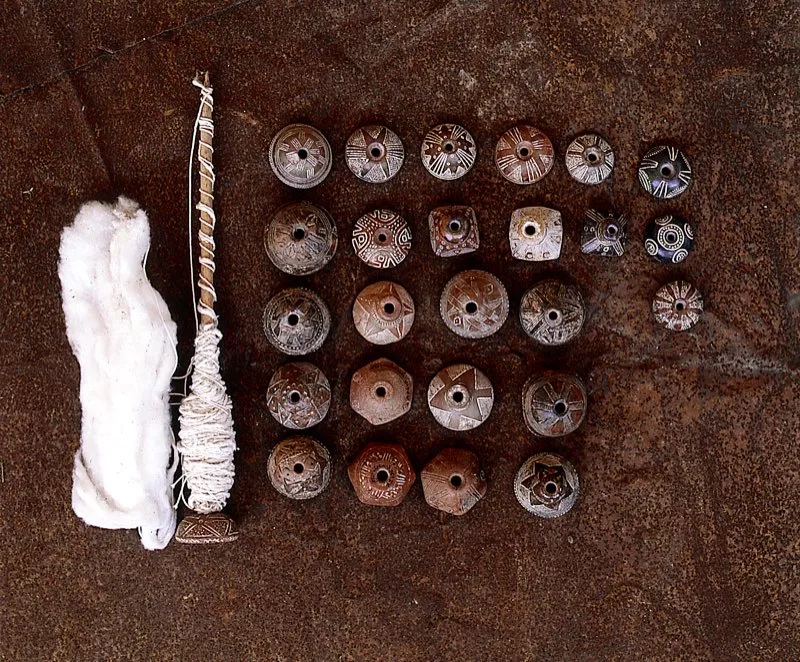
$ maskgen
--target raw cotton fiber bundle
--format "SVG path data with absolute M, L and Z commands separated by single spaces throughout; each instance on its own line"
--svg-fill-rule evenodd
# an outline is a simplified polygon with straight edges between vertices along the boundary
M 133 201 L 121 196 L 113 205 L 93 201 L 82 206 L 73 223 L 62 232 L 59 268 L 67 335 L 81 370 L 80 397 L 82 412 L 81 443 L 74 460 L 72 502 L 73 511 L 87 524 L 105 528 L 138 528 L 142 543 L 148 550 L 165 548 L 177 526 L 172 486 L 176 465 L 169 407 L 170 380 L 176 366 L 176 326 L 163 299 L 148 281 L 143 265 L 150 245 L 150 229 L 146 213 Z

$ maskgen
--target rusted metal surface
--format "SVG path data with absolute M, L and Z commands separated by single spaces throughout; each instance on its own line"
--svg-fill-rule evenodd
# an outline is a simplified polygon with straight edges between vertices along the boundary
M 800 397 L 800 255 L 797 7 L 788 0 L 721 3 L 541 2 L 531 7 L 474 0 L 365 3 L 189 2 L 115 2 L 11 0 L 2 7 L 3 57 L 0 66 L 0 179 L 3 304 L 0 364 L 0 529 L 0 626 L 3 654 L 7 659 L 184 658 L 188 646 L 198 659 L 427 659 L 799 658 L 800 596 L 797 591 Z M 222 330 L 222 371 L 233 397 L 238 443 L 237 480 L 228 509 L 241 529 L 239 541 L 223 547 L 169 546 L 163 553 L 144 553 L 134 532 L 89 530 L 70 511 L 71 468 L 80 430 L 79 374 L 65 337 L 56 269 L 59 232 L 85 200 L 125 192 L 149 210 L 153 237 L 147 270 L 179 323 L 182 366 L 189 360 L 194 327 L 186 251 L 186 165 L 197 98 L 190 83 L 196 68 L 212 72 L 215 93 L 219 310 Z M 263 404 L 270 376 L 285 361 L 262 332 L 262 311 L 272 296 L 288 286 L 310 287 L 323 298 L 334 320 L 324 347 L 308 357 L 331 379 L 331 412 L 313 431 L 334 459 L 331 486 L 316 499 L 295 503 L 272 490 L 265 475 L 270 448 L 286 434 Z M 401 508 L 362 507 L 353 494 L 345 468 L 367 442 L 401 442 L 418 470 L 445 447 L 461 446 L 478 453 L 489 482 L 486 498 L 466 517 L 440 519 L 415 484 Z M 383 355 L 403 366 L 423 387 L 444 366 L 467 361 L 484 371 L 495 389 L 494 409 L 484 424 L 468 432 L 448 431 L 430 416 L 424 387 L 416 388 L 410 413 L 377 429 L 349 409 L 349 384 L 354 370 Z M 329 210 L 340 229 L 340 250 L 323 270 L 302 279 L 281 273 L 267 259 L 262 240 L 266 220 L 282 203 L 305 198 Z M 506 324 L 489 338 L 468 341 L 447 330 L 437 312 L 443 286 L 464 268 L 489 270 L 503 281 L 513 306 Z M 525 427 L 519 399 L 528 376 L 548 368 L 582 375 L 589 391 L 588 417 L 576 432 L 560 440 L 537 440 Z M 565 348 L 536 348 L 517 323 L 521 294 L 546 276 L 578 285 L 587 307 L 582 335 Z M 514 475 L 527 456 L 552 450 L 571 460 L 580 474 L 581 498 L 568 516 L 550 521 L 528 516 L 513 496 Z M 330 176 L 303 193 L 280 184 L 268 165 L 269 142 L 282 127 L 300 121 L 322 130 L 336 155 Z M 417 306 L 413 330 L 399 343 L 379 348 L 360 338 L 349 312 L 359 291 L 380 278 L 406 287 Z M 348 241 L 356 219 L 378 207 L 398 211 L 413 229 L 412 250 L 400 266 L 380 272 L 359 261 Z M 554 142 L 553 170 L 537 184 L 518 186 L 502 179 L 493 161 L 495 144 L 504 130 L 522 122 L 538 127 Z M 358 126 L 390 125 L 406 146 L 406 163 L 390 182 L 374 186 L 353 176 L 343 160 L 346 140 Z M 515 261 L 509 252 L 508 227 L 513 209 L 538 205 L 561 210 L 565 237 L 558 262 Z M 449 183 L 430 177 L 417 156 L 428 128 L 453 121 L 470 129 L 479 157 L 466 176 Z M 693 186 L 673 201 L 658 201 L 641 189 L 636 168 L 651 145 L 677 144 L 692 162 Z M 481 224 L 479 251 L 441 260 L 428 247 L 427 216 L 434 207 L 470 204 Z M 658 287 L 677 279 L 694 283 L 705 297 L 704 318 L 690 331 L 675 334 L 657 324 L 649 308 Z M 680 266 L 657 264 L 644 253 L 643 232 L 650 219 L 674 212 L 698 230 L 694 250 Z M 587 188 L 572 180 L 562 160 L 569 142 L 586 131 L 603 135 L 615 149 L 615 170 L 604 183 Z M 611 261 L 580 253 L 580 233 L 586 208 L 624 212 L 629 222 L 625 254 Z M 559 605 L 541 619 L 541 604 Z

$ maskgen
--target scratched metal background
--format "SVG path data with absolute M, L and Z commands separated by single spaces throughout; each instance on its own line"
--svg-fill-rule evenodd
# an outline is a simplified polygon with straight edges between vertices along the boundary
M 365 3 L 202 0 L 118 2 L 7 0 L 0 11 L 0 169 L 2 288 L 0 383 L 0 659 L 38 659 L 417 659 L 799 658 L 798 489 L 800 262 L 798 97 L 800 8 L 796 1 L 611 3 L 580 1 L 510 3 L 470 0 Z M 88 529 L 70 513 L 71 465 L 79 434 L 78 368 L 65 339 L 56 271 L 59 232 L 85 200 L 124 192 L 147 207 L 153 227 L 148 272 L 181 326 L 181 358 L 188 359 L 192 320 L 185 250 L 185 160 L 198 99 L 189 79 L 208 66 L 216 89 L 220 296 L 225 376 L 234 400 L 239 443 L 237 483 L 229 507 L 243 529 L 238 544 L 199 550 L 173 545 L 161 554 L 142 551 L 135 533 Z M 272 209 L 301 195 L 279 184 L 268 168 L 266 150 L 273 133 L 291 121 L 307 121 L 324 130 L 339 155 L 330 178 L 305 195 L 333 212 L 344 241 L 329 268 L 303 281 L 322 295 L 335 314 L 332 335 L 313 359 L 333 382 L 335 404 L 317 433 L 336 455 L 334 478 L 325 496 L 304 504 L 284 500 L 269 486 L 264 472 L 268 450 L 283 434 L 262 405 L 266 383 L 283 358 L 270 349 L 261 331 L 261 310 L 272 294 L 295 281 L 271 268 L 262 246 L 262 229 Z M 397 510 L 359 506 L 346 480 L 346 462 L 371 438 L 405 443 L 418 468 L 444 446 L 457 443 L 479 452 L 492 478 L 487 498 L 463 519 L 442 519 L 424 504 L 419 486 Z M 592 190 L 573 183 L 560 160 L 545 181 L 527 188 L 505 183 L 494 170 L 490 152 L 501 131 L 520 119 L 530 121 L 550 134 L 560 157 L 572 136 L 591 128 L 608 136 L 619 162 L 610 182 Z M 500 334 L 473 343 L 448 333 L 437 314 L 438 295 L 449 276 L 466 267 L 485 267 L 503 278 L 512 297 L 512 315 Z M 590 414 L 578 433 L 552 443 L 534 439 L 524 428 L 518 397 L 529 373 L 548 366 L 578 371 L 591 386 Z M 525 288 L 547 273 L 577 282 L 589 306 L 582 339 L 555 353 L 535 349 L 516 322 L 516 305 Z M 565 451 L 581 471 L 585 495 L 569 518 L 544 522 L 526 515 L 512 497 L 513 472 L 526 456 L 544 447 Z M 450 433 L 437 425 L 425 406 L 425 385 L 441 366 L 459 359 L 474 362 L 491 377 L 499 397 L 488 423 L 467 434 Z M 411 414 L 375 430 L 348 409 L 348 383 L 353 370 L 383 354 L 411 371 L 417 384 Z M 384 349 L 367 346 L 352 326 L 349 307 L 361 287 L 386 275 L 404 285 L 417 300 L 418 318 L 408 339 Z M 404 213 L 415 231 L 413 252 L 399 268 L 381 275 L 359 263 L 346 242 L 355 218 L 380 203 Z M 409 158 L 400 175 L 383 187 L 361 183 L 343 166 L 343 145 L 350 131 L 365 122 L 384 122 L 403 138 Z M 558 264 L 515 263 L 507 250 L 507 222 L 516 205 L 555 205 L 565 216 L 566 245 Z M 476 135 L 481 155 L 471 174 L 452 184 L 427 177 L 416 155 L 425 128 L 444 120 L 460 121 Z M 648 145 L 669 139 L 686 148 L 696 172 L 696 185 L 675 203 L 659 204 L 638 189 L 634 166 Z M 462 259 L 434 259 L 426 235 L 426 212 L 444 202 L 472 204 L 481 224 L 481 250 Z M 693 279 L 705 293 L 708 311 L 696 330 L 679 336 L 657 328 L 647 310 L 654 290 L 678 274 Z M 628 212 L 632 233 L 625 259 L 604 261 L 581 256 L 577 240 L 583 209 L 596 203 Z M 686 214 L 698 229 L 697 249 L 679 269 L 651 263 L 640 245 L 645 222 L 668 209 Z

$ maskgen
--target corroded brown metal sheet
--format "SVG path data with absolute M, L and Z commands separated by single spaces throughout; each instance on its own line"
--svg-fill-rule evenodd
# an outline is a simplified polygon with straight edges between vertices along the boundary
M 703 3 L 578 2 L 500 3 L 476 0 L 367 3 L 187 2 L 9 1 L 2 8 L 3 53 L 0 59 L 0 244 L 4 300 L 0 322 L 0 631 L 5 659 L 416 659 L 797 658 L 800 602 L 797 589 L 800 397 L 800 255 L 797 7 L 790 1 Z M 162 553 L 144 553 L 134 532 L 90 530 L 70 512 L 71 466 L 80 431 L 79 374 L 65 337 L 56 269 L 59 233 L 84 200 L 126 193 L 150 211 L 153 239 L 147 270 L 179 322 L 182 363 L 188 361 L 193 321 L 186 257 L 185 167 L 197 97 L 190 83 L 196 68 L 210 68 L 215 89 L 219 291 L 224 375 L 233 398 L 238 439 L 237 480 L 229 507 L 242 532 L 228 547 L 172 545 Z M 312 433 L 332 451 L 334 464 L 330 488 L 307 503 L 287 500 L 270 487 L 266 471 L 269 449 L 286 435 L 264 406 L 269 377 L 284 361 L 261 331 L 263 307 L 279 290 L 298 285 L 314 288 L 330 308 L 334 323 L 322 350 L 308 357 L 332 382 L 332 410 Z M 478 453 L 489 479 L 487 495 L 467 516 L 445 519 L 425 503 L 418 484 L 399 508 L 362 507 L 351 490 L 345 467 L 368 441 L 400 441 L 419 470 L 445 446 L 462 446 Z M 277 271 L 267 259 L 262 240 L 266 220 L 281 204 L 305 197 L 331 211 L 343 240 L 325 269 L 302 280 Z M 448 331 L 437 312 L 442 288 L 455 272 L 484 268 L 504 281 L 513 307 L 503 329 L 482 341 L 467 340 Z M 521 389 L 530 375 L 549 368 L 579 374 L 590 392 L 587 419 L 575 434 L 551 442 L 532 437 L 521 416 Z M 580 339 L 551 351 L 534 345 L 517 324 L 521 294 L 546 275 L 578 285 L 587 307 Z M 425 384 L 444 366 L 466 361 L 485 372 L 496 392 L 489 420 L 470 432 L 452 432 L 437 424 L 427 408 Z M 543 449 L 563 453 L 580 471 L 581 498 L 569 515 L 549 522 L 524 513 L 513 493 L 514 473 L 526 457 Z M 325 183 L 303 194 L 277 182 L 266 153 L 276 131 L 294 121 L 322 129 L 337 157 Z M 410 372 L 416 385 L 411 412 L 377 429 L 350 410 L 347 393 L 354 370 L 383 355 Z M 387 278 L 409 290 L 417 315 L 408 337 L 385 348 L 366 343 L 352 324 L 353 299 L 368 283 Z M 557 163 L 541 182 L 524 188 L 504 181 L 492 160 L 497 138 L 518 122 L 537 126 L 553 141 Z M 356 219 L 379 207 L 395 210 L 412 226 L 412 251 L 398 267 L 378 273 L 358 259 L 348 242 Z M 344 144 L 356 127 L 387 125 L 404 141 L 407 162 L 384 186 L 359 181 L 345 166 Z M 561 210 L 565 240 L 558 262 L 524 262 L 511 258 L 507 228 L 513 209 L 537 204 Z M 451 183 L 434 179 L 422 167 L 418 151 L 428 128 L 447 121 L 463 125 L 477 141 L 478 159 L 467 175 Z M 682 146 L 691 160 L 695 182 L 680 199 L 659 203 L 640 189 L 635 165 L 651 145 L 667 141 Z M 448 203 L 473 206 L 480 226 L 480 250 L 455 258 L 435 258 L 428 242 L 429 210 Z M 671 334 L 653 321 L 649 305 L 658 286 L 683 277 L 704 292 L 705 317 L 688 333 Z M 694 252 L 676 268 L 649 260 L 641 241 L 648 220 L 670 212 L 689 218 L 697 232 Z M 615 172 L 599 187 L 582 187 L 567 174 L 562 155 L 572 139 L 584 132 L 599 132 L 615 148 Z M 626 212 L 628 240 L 624 256 L 611 260 L 579 252 L 584 212 L 588 207 Z

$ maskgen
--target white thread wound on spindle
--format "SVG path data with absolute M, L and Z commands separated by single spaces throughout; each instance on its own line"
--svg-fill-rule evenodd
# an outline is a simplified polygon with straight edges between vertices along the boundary
M 179 406 L 180 426 L 178 448 L 182 458 L 183 486 L 187 484 L 191 492 L 187 502 L 190 508 L 200 513 L 220 512 L 226 503 L 233 485 L 235 472 L 233 458 L 236 447 L 232 413 L 232 404 L 219 370 L 219 343 L 222 335 L 218 328 L 218 319 L 214 308 L 203 303 L 202 296 L 197 299 L 195 352 L 191 367 L 192 375 L 190 392 Z M 199 128 L 201 146 L 213 153 L 213 147 L 209 141 L 214 135 L 213 119 L 201 117 L 204 105 L 213 111 L 212 89 L 196 78 L 192 83 L 201 90 L 201 103 L 193 133 L 192 152 L 190 156 L 189 223 L 191 229 L 192 213 L 191 167 L 196 137 Z M 198 236 L 201 245 L 200 264 L 215 273 L 214 255 L 216 247 L 213 237 L 216 218 L 211 204 L 200 201 L 195 207 L 201 212 Z M 215 178 L 213 163 L 199 152 L 200 178 L 211 184 L 210 191 L 203 191 L 213 204 L 213 189 Z M 201 269 L 196 285 L 216 302 L 217 296 L 212 282 L 204 276 Z M 197 313 L 208 321 L 198 322 Z M 194 275 L 191 282 L 194 294 Z M 190 263 L 194 259 L 190 249 Z
M 234 469 L 233 456 L 236 448 L 232 414 L 232 403 L 219 372 L 219 341 L 223 335 L 214 325 L 203 325 L 195 340 L 194 368 L 190 393 L 180 404 L 180 427 L 178 447 L 182 458 L 182 470 L 190 492 L 187 502 L 190 508 L 200 513 L 219 512 L 224 508 L 234 481 Z

